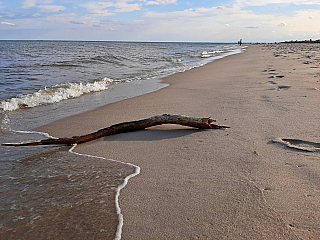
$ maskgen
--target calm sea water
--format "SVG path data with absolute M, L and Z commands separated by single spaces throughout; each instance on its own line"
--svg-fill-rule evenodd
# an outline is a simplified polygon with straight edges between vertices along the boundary
M 160 82 L 160 78 L 179 72 L 203 65 L 216 59 L 233 54 L 239 53 L 243 50 L 235 44 L 197 43 L 143 43 L 121 42 L 82 42 L 60 41 L 0 41 L 0 142 L 13 142 L 45 138 L 41 134 L 23 132 L 64 117 L 98 107 L 102 105 L 154 91 L 166 86 Z M 45 188 L 54 188 L 52 184 L 59 182 L 60 189 L 67 189 L 63 184 L 74 174 L 80 174 L 78 170 L 70 173 L 72 167 L 68 155 L 63 156 L 64 153 L 58 153 L 58 163 L 51 157 L 41 157 L 36 161 L 26 165 L 21 164 L 26 156 L 35 154 L 55 147 L 24 147 L 16 148 L 0 146 L 0 190 L 3 194 L 0 198 L 0 213 L 7 217 L 0 219 L 0 229 L 8 223 L 15 225 L 18 220 L 25 221 L 29 225 L 39 214 L 35 213 L 35 205 L 30 202 L 31 215 L 27 213 L 23 214 L 26 203 L 19 191 L 25 191 L 30 200 L 39 187 L 39 181 L 50 185 Z M 81 173 L 87 177 L 90 171 L 93 176 L 97 173 L 89 168 Z M 75 203 L 70 199 L 61 205 L 71 205 Z M 82 186 L 83 181 L 74 182 Z M 52 195 L 53 199 L 57 199 L 56 195 Z M 66 169 L 60 173 L 61 168 Z M 40 191 L 38 198 L 42 196 Z

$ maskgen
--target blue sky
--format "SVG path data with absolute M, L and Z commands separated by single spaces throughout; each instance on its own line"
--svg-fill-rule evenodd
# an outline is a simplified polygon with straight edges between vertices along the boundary
M 0 0 L 0 39 L 87 40 L 151 41 L 180 41 L 213 42 L 235 42 L 241 38 L 246 42 L 270 42 L 301 39 L 320 39 L 320 0 L 314 0 L 188 0 L 82 0 Z

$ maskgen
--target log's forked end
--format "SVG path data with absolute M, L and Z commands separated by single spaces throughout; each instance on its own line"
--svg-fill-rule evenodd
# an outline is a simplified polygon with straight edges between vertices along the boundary
M 216 120 L 215 120 L 210 117 L 206 118 L 202 118 L 201 121 L 205 123 L 210 124 L 213 122 L 216 122 Z
M 207 128 L 214 129 L 222 129 L 229 128 L 231 127 L 225 126 L 220 126 L 212 123 L 217 121 L 213 119 L 212 120 L 209 116 L 209 118 L 204 118 L 200 119 L 203 121 L 201 122 L 207 123 L 205 124 L 209 127 Z

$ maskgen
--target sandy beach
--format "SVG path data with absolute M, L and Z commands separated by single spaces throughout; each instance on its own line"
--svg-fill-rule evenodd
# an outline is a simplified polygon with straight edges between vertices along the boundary
M 116 123 L 141 119 L 165 113 L 186 115 L 196 117 L 211 117 L 217 120 L 217 124 L 231 127 L 224 130 L 201 130 L 175 125 L 164 125 L 141 131 L 119 134 L 79 145 L 73 150 L 78 153 L 92 155 L 136 165 L 141 169 L 140 174 L 130 179 L 127 185 L 120 192 L 119 202 L 124 221 L 121 238 L 125 240 L 144 239 L 319 239 L 320 205 L 320 122 L 320 77 L 319 73 L 320 63 L 319 44 L 271 44 L 267 45 L 250 45 L 243 53 L 226 57 L 201 67 L 175 74 L 164 79 L 170 86 L 149 94 L 106 105 L 97 109 L 62 119 L 36 129 L 56 137 L 67 137 L 89 133 Z M 104 192 L 102 185 L 97 184 L 103 177 L 112 182 L 114 172 L 108 171 L 108 167 L 123 178 L 136 170 L 131 166 L 106 160 L 74 155 L 63 149 L 60 154 L 73 161 L 73 166 L 78 164 L 77 158 L 82 158 L 78 166 L 80 172 L 92 168 L 102 171 L 98 177 L 88 178 L 86 188 L 76 188 L 88 191 L 79 207 L 65 208 L 58 213 L 50 213 L 45 220 L 35 219 L 32 226 L 20 227 L 18 232 L 27 236 L 40 236 L 35 229 L 39 229 L 44 239 L 112 239 L 116 236 L 117 216 L 114 200 L 115 190 L 112 194 Z M 46 226 L 52 225 L 56 229 L 48 233 Z M 18 239 L 14 233 L 10 232 L 11 239 Z M 71 231 L 65 232 L 66 223 Z M 68 192 L 72 197 L 73 191 L 69 188 Z

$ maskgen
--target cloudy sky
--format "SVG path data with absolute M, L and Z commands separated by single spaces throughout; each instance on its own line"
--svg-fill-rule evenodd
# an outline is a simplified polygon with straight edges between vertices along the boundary
M 320 0 L 96 0 L 0 0 L 0 39 L 45 39 L 64 40 L 109 40 L 132 41 L 179 41 L 224 42 L 235 42 L 241 38 L 246 42 L 271 42 L 287 40 L 320 39 Z

